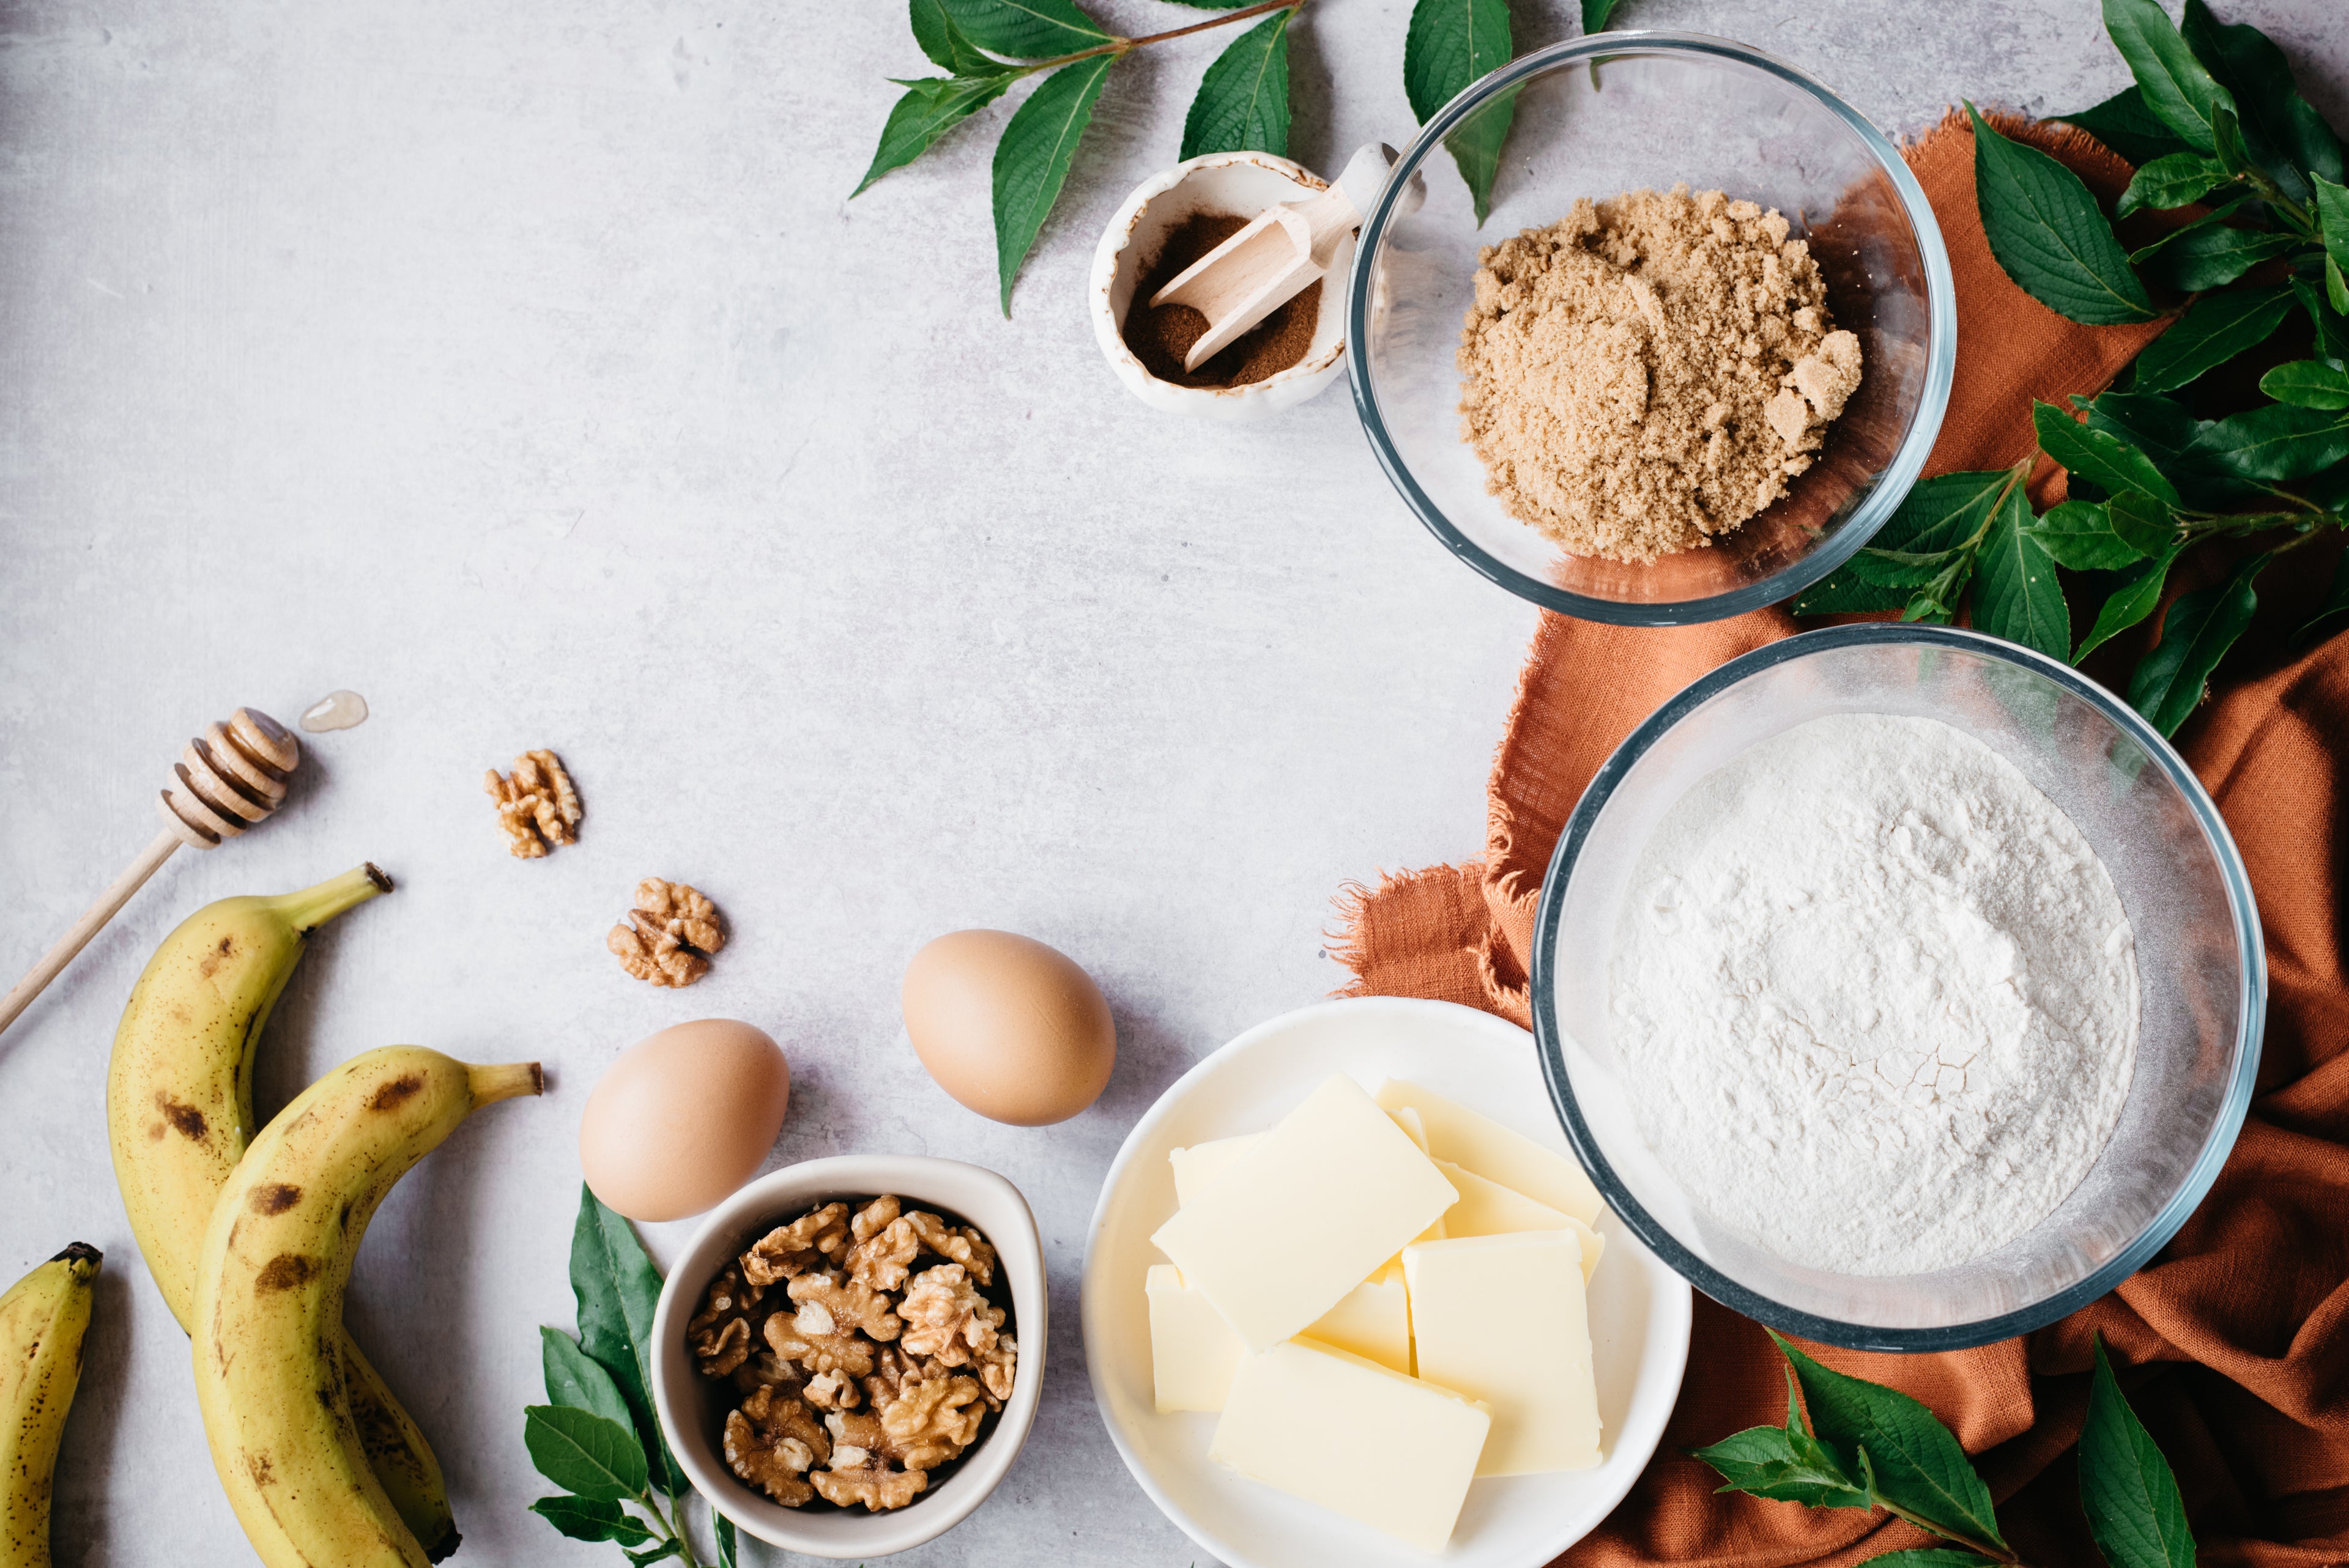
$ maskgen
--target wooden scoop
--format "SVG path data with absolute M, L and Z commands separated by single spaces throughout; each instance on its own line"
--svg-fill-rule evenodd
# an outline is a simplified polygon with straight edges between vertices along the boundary
M 1361 223 L 1384 186 L 1396 154 L 1383 144 L 1366 144 L 1353 155 L 1337 182 L 1322 193 L 1300 202 L 1275 204 L 1164 286 L 1148 303 L 1153 308 L 1171 304 L 1189 306 L 1206 317 L 1209 328 L 1185 353 L 1185 368 L 1192 371 L 1326 273 L 1340 242 Z M 1423 184 L 1416 176 L 1402 200 L 1413 207 L 1423 195 Z
M 242 707 L 225 723 L 214 723 L 187 745 L 172 770 L 177 787 L 160 790 L 157 806 L 166 826 L 0 1003 L 0 1029 L 4 1031 L 181 844 L 207 850 L 271 815 L 286 797 L 286 779 L 298 765 L 301 748 L 295 735 L 265 713 Z

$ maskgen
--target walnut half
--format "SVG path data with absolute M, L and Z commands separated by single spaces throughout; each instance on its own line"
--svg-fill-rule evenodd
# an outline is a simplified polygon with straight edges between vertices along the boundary
M 543 858 L 553 846 L 573 844 L 584 813 L 577 793 L 556 755 L 547 748 L 534 748 L 515 758 L 511 777 L 501 776 L 493 768 L 486 771 L 483 787 L 497 806 L 500 823 L 509 838 L 509 853 L 518 858 Z
M 727 1463 L 740 1478 L 761 1488 L 784 1507 L 801 1507 L 812 1499 L 815 1490 L 806 1478 L 809 1471 L 832 1460 L 833 1448 L 829 1435 L 797 1395 L 769 1386 L 754 1391 L 738 1409 L 729 1414 L 724 1427 L 723 1448 Z
M 689 885 L 649 877 L 637 884 L 630 914 L 607 934 L 607 946 L 631 975 L 658 986 L 679 987 L 694 984 L 709 970 L 709 956 L 720 949 L 725 940 L 717 912 L 708 898 Z

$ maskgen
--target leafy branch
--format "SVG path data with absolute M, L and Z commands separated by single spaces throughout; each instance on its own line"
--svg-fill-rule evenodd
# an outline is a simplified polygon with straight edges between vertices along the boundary
M 1058 199 L 1112 68 L 1133 51 L 1259 17 L 1207 67 L 1185 118 L 1180 157 L 1249 150 L 1286 156 L 1291 120 L 1288 28 L 1309 0 L 1173 0 L 1224 15 L 1133 38 L 1112 34 L 1071 0 L 909 0 L 911 31 L 925 56 L 946 76 L 892 79 L 904 92 L 888 117 L 869 167 L 851 199 L 889 172 L 909 163 L 1027 76 L 1043 78 L 1005 125 L 993 160 L 993 204 L 1001 307 L 1008 317 L 1014 279 Z M 1411 105 L 1421 121 L 1515 53 L 1506 0 L 1416 0 L 1406 36 L 1404 75 Z M 1447 139 L 1483 222 L 1515 104 L 1504 100 Z M 1619 0 L 1580 0 L 1585 30 L 1601 31 Z
M 1990 1493 L 1954 1435 L 1925 1406 L 1904 1393 L 1826 1367 L 1773 1332 L 1772 1338 L 1789 1360 L 1786 1425 L 1752 1428 L 1691 1453 L 1723 1476 L 1723 1492 L 1736 1491 L 1816 1507 L 1880 1509 L 1954 1544 L 1879 1554 L 1863 1568 L 1972 1568 L 2020 1561 L 1999 1531 Z M 2092 1536 L 2111 1568 L 2193 1568 L 2195 1548 L 2174 1474 L 2117 1386 L 2099 1337 L 2095 1339 L 2092 1393 L 2077 1453 L 2081 1499 Z
M 2221 25 L 2202 0 L 2186 0 L 2181 28 L 2152 0 L 2103 0 L 2106 29 L 2130 67 L 2136 85 L 2093 108 L 2063 116 L 2139 165 L 2117 205 L 2118 216 L 2203 204 L 2206 211 L 2132 252 L 2079 178 L 2048 154 L 2002 137 L 1972 108 L 1979 211 L 1992 253 L 2016 284 L 2066 318 L 2090 325 L 2138 325 L 2168 313 L 2158 298 L 2186 295 L 2173 324 L 2136 358 L 2123 385 L 2067 407 L 2033 404 L 2038 449 L 2069 470 L 2069 500 L 2035 515 L 2022 489 L 2030 463 L 1997 472 L 1952 474 L 1920 483 L 1866 550 L 1794 603 L 1798 613 L 1901 610 L 1905 619 L 1947 621 L 1967 607 L 1977 627 L 2075 663 L 2158 609 L 2171 566 L 2208 539 L 2269 539 L 2223 583 L 2178 597 L 2127 683 L 2128 701 L 2168 735 L 2199 706 L 2211 673 L 2256 615 L 2258 576 L 2279 557 L 2349 523 L 2349 208 L 2340 139 L 2297 89 L 2283 54 L 2253 26 Z M 2266 402 L 2217 419 L 2200 419 L 2181 397 L 2211 372 L 2262 348 L 2297 308 L 2312 327 L 2313 356 L 2271 367 L 2258 383 Z M 2321 609 L 2292 637 L 2301 645 L 2349 622 L 2349 555 Z M 2075 645 L 2063 573 L 2100 607 Z
M 686 1528 L 685 1503 L 692 1490 L 662 1436 L 649 1401 L 651 1328 L 662 1280 L 627 1222 L 584 1188 L 569 1266 L 577 1305 L 579 1337 L 542 1326 L 542 1354 L 548 1404 L 524 1409 L 524 1442 L 536 1469 L 567 1493 L 540 1499 L 530 1507 L 564 1535 L 580 1541 L 617 1542 L 631 1563 L 642 1566 L 674 1557 L 688 1568 L 702 1568 Z M 732 1522 L 713 1512 L 717 1568 L 737 1568 L 738 1542 Z
M 854 195 L 919 156 L 947 132 L 1031 75 L 1043 78 L 1005 125 L 993 160 L 993 200 L 1001 307 L 1008 317 L 1015 277 L 1059 197 L 1112 67 L 1134 51 L 1253 18 L 1262 18 L 1210 64 L 1186 119 L 1182 157 L 1250 148 L 1285 155 L 1289 126 L 1288 25 L 1309 0 L 1266 0 L 1237 6 L 1232 0 L 1176 0 L 1226 15 L 1134 38 L 1113 35 L 1070 0 L 910 0 L 910 27 L 922 52 L 947 76 L 895 80 L 905 91 L 889 115 L 870 165 Z

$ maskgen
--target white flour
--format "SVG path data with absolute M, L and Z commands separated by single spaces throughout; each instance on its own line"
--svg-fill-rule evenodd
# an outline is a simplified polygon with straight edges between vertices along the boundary
M 2012 1241 L 2050 1212 L 2078 1185 L 2113 1133 L 2132 1078 L 2138 1018 L 2132 934 L 2108 872 L 2073 823 L 2014 767 L 1979 741 L 1933 719 L 1842 714 L 1813 720 L 1748 750 L 1700 781 L 1665 817 L 1639 862 L 1609 971 L 1613 1029 L 1641 1133 L 1697 1203 L 1737 1233 L 1793 1262 L 1847 1274 L 1901 1274 L 1956 1265 Z

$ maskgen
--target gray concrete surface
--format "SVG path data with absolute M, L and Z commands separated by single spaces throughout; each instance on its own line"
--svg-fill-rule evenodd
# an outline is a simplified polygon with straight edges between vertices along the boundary
M 0 57 L 0 970 L 24 966 L 151 832 L 149 799 L 184 737 L 243 702 L 287 717 L 339 685 L 374 704 L 365 727 L 316 740 L 295 805 L 251 840 L 175 861 L 0 1045 L 0 1277 L 81 1238 L 109 1253 L 87 1376 L 57 1481 L 59 1563 L 236 1563 L 246 1551 L 210 1472 L 181 1336 L 144 1275 L 110 1179 L 101 1100 L 110 1030 L 143 959 L 179 916 L 216 895 L 290 888 L 372 857 L 402 885 L 323 935 L 281 1006 L 258 1071 L 264 1113 L 337 1059 L 395 1040 L 551 1066 L 549 1098 L 495 1109 L 420 1167 L 386 1206 L 357 1271 L 351 1323 L 440 1446 L 474 1563 L 610 1563 L 534 1520 L 520 1411 L 538 1397 L 537 1325 L 573 1322 L 565 1270 L 581 1099 L 614 1052 L 661 1024 L 709 1014 L 756 1019 L 786 1043 L 799 1090 L 774 1162 L 851 1150 L 926 1150 L 1005 1171 L 1038 1208 L 1056 1284 L 1047 1402 L 1026 1453 L 989 1506 L 909 1563 L 1185 1564 L 1200 1557 L 1124 1474 L 1091 1407 L 1074 1290 L 1095 1186 L 1130 1122 L 1187 1063 L 1253 1021 L 1321 996 L 1341 978 L 1320 947 L 1331 894 L 1345 880 L 1476 851 L 1484 777 L 1532 614 L 1446 558 L 1388 489 L 1339 389 L 1277 422 L 1236 431 L 1170 423 L 1124 396 L 1101 364 L 1077 301 L 1095 235 L 1125 190 L 1176 156 L 1183 109 L 1216 39 L 1157 48 L 1121 67 L 1006 323 L 995 308 L 986 167 L 1004 107 L 850 203 L 898 77 L 926 69 L 895 5 L 115 2 L 6 5 Z M 2087 0 L 1917 5 L 1626 0 L 1623 22 L 1738 36 L 1811 69 L 1890 130 L 1920 130 L 1958 96 L 2040 112 L 2093 102 L 2125 80 Z M 959 1109 L 921 1075 L 898 1026 L 901 964 L 930 934 L 975 923 L 1016 927 L 1063 946 L 1102 978 L 1120 1019 L 1121 1066 L 1098 1108 L 1050 1131 L 999 1128 Z M 1403 0 L 1315 0 L 1297 35 L 1297 155 L 1326 168 L 1357 141 L 1404 133 Z M 637 878 L 694 881 L 726 910 L 735 939 L 698 989 L 654 993 L 619 974 L 600 942 Z M 562 750 L 588 803 L 583 843 L 536 864 L 507 859 L 479 789 L 480 770 L 534 744 Z M 2349 119 L 2349 16 L 2334 0 L 2236 0 L 2291 49 L 2338 124 Z M 1151 0 L 1101 0 L 1103 17 L 1134 34 L 1197 17 Z M 1520 6 L 1530 38 L 1564 31 L 1570 5 Z

